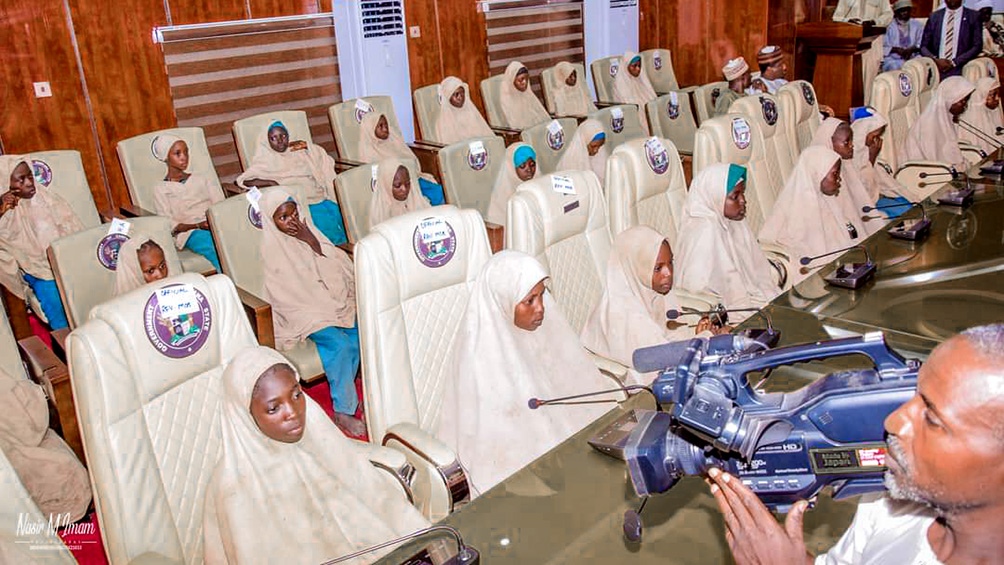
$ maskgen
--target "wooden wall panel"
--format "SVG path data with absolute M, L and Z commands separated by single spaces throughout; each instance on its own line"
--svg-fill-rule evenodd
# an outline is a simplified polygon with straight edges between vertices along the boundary
M 81 152 L 90 185 L 99 209 L 107 209 L 110 204 L 99 162 L 97 147 L 91 128 L 64 7 L 62 0 L 4 0 L 0 5 L 0 68 L 4 69 L 0 84 L 0 135 L 7 153 L 14 154 L 53 149 L 75 149 Z M 35 99 L 32 82 L 50 81 L 53 97 Z M 4 183 L 0 192 L 7 191 Z
M 440 43 L 443 76 L 453 75 L 468 83 L 470 87 L 471 100 L 484 112 L 479 86 L 480 81 L 489 76 L 487 49 L 486 27 L 483 15 L 477 11 L 477 3 L 473 0 L 437 0 L 437 10 L 440 33 Z
M 413 90 L 428 85 L 440 82 L 444 78 L 440 44 L 439 43 L 440 31 L 437 18 L 436 0 L 405 0 L 406 27 L 419 26 L 421 35 L 417 38 L 409 37 L 408 44 L 411 86 Z
M 263 18 L 300 15 L 319 13 L 322 11 L 321 0 L 247 0 L 251 10 L 251 18 Z M 325 10 L 331 11 L 331 1 L 327 0 Z M 174 2 L 180 1 L 178 0 L 171 0 Z
M 659 10 L 660 0 L 639 0 L 638 4 L 639 8 L 639 50 L 643 50 L 661 47 L 660 43 L 659 34 L 660 21 Z
M 170 20 L 171 25 L 181 25 L 243 19 L 248 17 L 245 0 L 199 0 L 191 1 L 168 0 Z

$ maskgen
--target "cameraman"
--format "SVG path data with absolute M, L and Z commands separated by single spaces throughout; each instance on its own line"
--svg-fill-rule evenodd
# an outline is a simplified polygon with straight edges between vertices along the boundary
M 909 564 L 914 565 L 1000 563 L 1004 552 L 1004 323 L 969 329 L 936 347 L 919 371 L 917 395 L 886 418 L 889 448 L 885 481 L 889 495 L 862 499 L 852 525 L 829 552 L 814 559 L 816 564 Z M 804 564 L 814 562 L 804 546 L 802 525 L 806 501 L 795 504 L 782 527 L 755 495 L 736 478 L 713 468 L 709 474 L 712 492 L 724 516 L 729 546 L 737 564 Z

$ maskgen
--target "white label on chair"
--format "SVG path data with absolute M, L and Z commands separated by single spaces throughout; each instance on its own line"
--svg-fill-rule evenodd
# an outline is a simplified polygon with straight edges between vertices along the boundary
M 555 135 L 564 130 L 560 122 L 556 120 L 552 120 L 547 126 L 547 129 L 550 134 Z
M 614 120 L 618 120 L 623 119 L 624 116 L 622 108 L 618 106 L 611 107 L 611 116 Z
M 109 226 L 108 235 L 119 234 L 127 236 L 131 227 L 131 223 L 125 220 L 118 218 L 113 218 Z
M 191 285 L 185 284 L 174 286 L 170 286 L 157 290 L 157 300 L 159 313 L 161 317 L 171 319 L 186 314 L 197 312 L 200 308 L 194 288 Z
M 553 175 L 551 177 L 553 190 L 561 194 L 568 195 L 577 195 L 573 181 L 570 177 Z
M 371 192 L 375 192 L 376 188 L 377 181 L 379 174 L 379 168 L 377 164 L 371 165 Z
M 679 104 L 678 96 L 677 92 L 673 91 L 672 90 L 669 94 L 670 99 L 670 103 L 675 106 Z
M 187 357 L 197 352 L 207 341 L 212 325 L 212 310 L 206 297 L 197 289 L 190 284 L 174 283 L 159 289 L 149 296 L 143 311 L 143 320 L 144 328 L 151 345 L 166 357 L 177 359 Z
M 255 210 L 260 212 L 259 206 L 259 202 L 262 195 L 260 189 L 256 187 L 253 187 L 246 192 L 246 197 L 251 205 Z
M 354 107 L 355 108 L 354 115 L 355 119 L 357 123 L 361 123 L 363 117 L 374 109 L 369 103 L 362 99 L 356 99 Z

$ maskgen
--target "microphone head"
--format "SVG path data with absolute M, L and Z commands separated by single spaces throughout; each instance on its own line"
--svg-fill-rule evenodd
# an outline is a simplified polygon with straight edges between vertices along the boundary
M 629 542 L 637 543 L 641 541 L 643 528 L 642 520 L 639 513 L 634 510 L 629 510 L 625 512 L 622 526 L 625 537 Z
M 807 265 L 811 262 L 811 258 L 807 256 L 804 256 L 800 258 L 799 263 L 802 265 Z
M 867 205 L 862 207 L 862 212 L 867 213 L 871 211 L 877 209 L 869 205 L 868 207 Z
M 537 398 L 532 398 L 528 400 L 528 406 L 531 410 L 535 410 L 540 406 L 542 405 L 542 402 Z
M 671 309 L 666 312 L 666 316 L 668 320 L 674 320 L 678 319 L 681 315 L 680 311 L 675 309 Z

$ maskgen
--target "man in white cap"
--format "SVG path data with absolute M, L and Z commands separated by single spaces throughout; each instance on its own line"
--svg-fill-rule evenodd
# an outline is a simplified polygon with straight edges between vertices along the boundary
M 982 26 L 983 46 L 981 56 L 992 57 L 999 57 L 1004 56 L 1004 28 L 999 24 L 993 21 L 992 18 L 994 9 L 991 0 L 980 0 L 974 5 L 974 9 L 978 11 Z
M 894 21 L 887 27 L 884 39 L 884 53 L 881 71 L 900 70 L 904 62 L 919 55 L 924 26 L 919 20 L 912 19 L 913 3 L 909 0 L 899 0 L 893 5 Z
M 776 90 L 788 82 L 785 77 L 788 69 L 785 60 L 785 54 L 778 45 L 769 45 L 762 48 L 757 55 L 757 62 L 761 72 L 760 77 L 752 81 L 752 86 L 772 94 L 776 93 Z
M 921 43 L 921 55 L 935 59 L 942 80 L 950 76 L 960 76 L 964 65 L 978 56 L 982 49 L 982 26 L 979 21 L 979 15 L 976 11 L 963 6 L 963 0 L 945 0 L 943 7 L 933 12 L 926 22 Z
M 729 84 L 728 90 L 720 93 L 715 103 L 713 116 L 723 115 L 728 112 L 731 105 L 734 101 L 746 94 L 751 94 L 751 74 L 748 64 L 742 56 L 728 61 L 722 70 L 725 79 Z
M 869 22 L 879 26 L 888 26 L 893 18 L 893 13 L 888 0 L 839 0 L 833 16 L 834 21 L 859 24 Z

